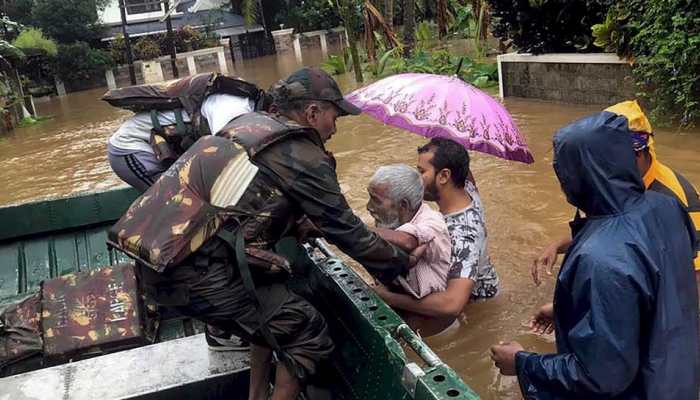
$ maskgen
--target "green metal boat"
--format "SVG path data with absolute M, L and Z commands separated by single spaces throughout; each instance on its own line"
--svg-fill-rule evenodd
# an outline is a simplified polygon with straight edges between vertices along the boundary
M 326 317 L 336 348 L 328 367 L 324 369 L 323 384 L 335 399 L 479 399 L 476 395 L 449 366 L 445 365 L 369 287 L 322 242 L 318 241 L 315 246 L 307 248 L 310 268 L 308 279 L 314 283 L 314 303 Z M 174 317 L 161 321 L 156 343 L 149 345 L 15 374 L 10 369 L 0 381 L 0 399 L 173 399 L 247 399 L 249 372 L 247 354 L 239 352 L 209 352 L 202 333 L 202 323 L 186 319 Z M 130 261 L 126 256 L 105 246 L 107 231 L 138 195 L 133 189 L 117 189 L 104 192 L 77 195 L 72 197 L 39 201 L 0 208 L 0 304 L 38 290 L 41 281 L 63 275 Z

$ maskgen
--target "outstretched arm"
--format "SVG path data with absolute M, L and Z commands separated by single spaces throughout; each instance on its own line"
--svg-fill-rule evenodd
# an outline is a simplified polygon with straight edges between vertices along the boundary
M 373 228 L 371 229 L 381 237 L 390 243 L 397 246 L 403 250 L 407 252 L 412 252 L 418 245 L 418 241 L 416 237 L 412 235 L 405 232 L 384 228 Z
M 467 304 L 469 300 L 474 283 L 471 279 L 465 278 L 456 278 L 448 280 L 447 287 L 445 291 L 433 293 L 421 299 L 415 299 L 414 297 L 404 294 L 392 292 L 385 288 L 380 286 L 376 288 L 378 294 L 391 307 L 419 314 L 429 317 L 455 317 L 459 315 Z
M 568 351 L 558 354 L 538 354 L 521 351 L 515 355 L 516 371 L 524 398 L 570 397 L 573 393 L 582 398 L 605 398 L 618 396 L 633 382 L 639 367 L 640 304 L 644 303 L 638 291 L 640 285 L 618 269 L 607 268 L 595 262 L 589 262 L 579 266 L 578 270 L 587 275 L 577 277 L 571 294 L 577 299 L 576 308 L 566 316 L 571 327 L 567 334 Z

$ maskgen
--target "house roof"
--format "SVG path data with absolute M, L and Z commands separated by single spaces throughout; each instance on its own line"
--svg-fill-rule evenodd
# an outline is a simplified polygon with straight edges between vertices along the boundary
M 184 1 L 177 5 L 178 14 L 173 14 L 171 18 L 173 29 L 176 30 L 188 25 L 197 28 L 205 27 L 209 25 L 213 26 L 215 32 L 223 37 L 241 34 L 248 32 L 255 32 L 264 29 L 259 25 L 255 25 L 246 27 L 244 18 L 240 15 L 219 9 L 200 10 L 196 12 L 189 12 L 188 9 L 194 5 L 195 1 Z M 151 19 L 149 20 L 130 22 L 127 25 L 128 36 L 135 37 L 165 32 L 166 28 L 165 22 L 161 22 L 160 19 Z M 122 33 L 122 29 L 121 24 L 116 24 L 108 27 L 105 37 L 101 40 L 106 41 L 113 40 L 117 35 Z

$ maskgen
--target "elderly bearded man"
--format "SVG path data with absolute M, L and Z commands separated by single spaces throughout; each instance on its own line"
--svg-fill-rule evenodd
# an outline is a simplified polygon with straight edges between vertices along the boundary
M 425 245 L 425 251 L 420 254 L 416 265 L 404 276 L 399 276 L 395 282 L 406 292 L 418 300 L 432 293 L 446 290 L 447 274 L 451 265 L 451 246 L 449 232 L 441 214 L 423 203 L 423 184 L 420 174 L 414 169 L 402 163 L 379 168 L 371 179 L 368 188 L 370 199 L 366 207 L 375 220 L 377 226 L 376 231 L 385 239 L 408 252 L 414 251 L 418 246 Z

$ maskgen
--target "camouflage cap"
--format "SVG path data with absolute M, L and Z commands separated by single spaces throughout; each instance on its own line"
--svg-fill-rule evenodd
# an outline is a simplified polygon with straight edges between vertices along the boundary
M 331 102 L 340 110 L 341 115 L 357 115 L 361 113 L 360 109 L 344 99 L 342 93 L 334 79 L 327 73 L 319 68 L 305 67 L 295 72 L 285 79 L 272 86 L 277 90 L 284 89 L 286 101 L 301 100 L 319 100 Z

